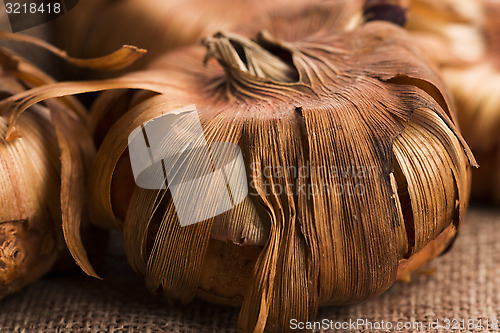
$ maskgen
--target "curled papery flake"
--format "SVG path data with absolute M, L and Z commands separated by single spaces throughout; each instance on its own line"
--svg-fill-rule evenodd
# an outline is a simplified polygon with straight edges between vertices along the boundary
M 68 56 L 67 53 L 44 41 L 30 36 L 16 33 L 9 33 L 1 30 L 0 34 L 0 38 L 8 39 L 13 41 L 22 42 L 38 46 L 47 50 L 75 66 L 92 69 L 101 70 L 117 70 L 126 67 L 134 62 L 146 53 L 146 50 L 133 46 L 125 45 L 116 51 L 108 55 L 89 59 L 81 59 Z

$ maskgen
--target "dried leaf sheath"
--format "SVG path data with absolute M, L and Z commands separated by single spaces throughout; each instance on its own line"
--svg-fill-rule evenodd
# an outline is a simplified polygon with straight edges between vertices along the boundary
M 66 234 L 68 241 L 80 239 L 80 220 L 83 207 L 78 205 L 84 202 L 84 167 L 88 170 L 90 159 L 94 153 L 94 147 L 84 121 L 79 117 L 84 115 L 84 108 L 73 98 L 69 97 L 56 101 L 47 101 L 45 106 L 37 105 L 17 120 L 15 131 L 8 137 L 8 118 L 4 108 L 0 113 L 0 145 L 1 163 L 0 218 L 0 298 L 16 291 L 39 278 L 50 270 L 65 248 L 61 224 L 61 217 L 65 226 L 75 224 L 77 232 L 74 236 Z M 0 52 L 0 61 L 2 72 L 0 76 L 0 89 L 4 107 L 8 100 L 7 96 L 23 92 L 26 88 L 52 83 L 52 79 L 22 58 L 2 48 Z M 83 263 L 86 259 L 85 251 L 80 242 L 78 250 Z M 60 131 L 66 131 L 67 124 L 71 124 L 70 140 L 67 135 L 59 136 Z M 67 183 L 69 163 L 78 166 L 70 170 L 73 181 Z M 81 266 L 90 274 L 95 274 L 91 268 Z M 80 135 L 77 142 L 73 137 L 74 133 Z M 68 153 L 79 154 L 70 157 Z M 71 149 L 65 146 L 68 141 Z
M 307 36 L 288 35 L 284 41 L 262 32 L 255 42 L 237 35 L 220 33 L 205 41 L 211 57 L 204 67 L 205 50 L 195 47 L 166 56 L 146 71 L 127 78 L 88 84 L 87 89 L 124 87 L 143 78 L 157 84 L 159 95 L 137 103 L 113 125 L 104 139 L 97 155 L 90 184 L 92 209 L 108 226 L 112 220 L 124 233 L 126 251 L 130 262 L 152 289 L 161 288 L 164 295 L 187 301 L 197 295 L 222 294 L 225 288 L 216 281 L 201 293 L 198 285 L 207 285 L 206 256 L 217 242 L 226 240 L 225 248 L 253 246 L 263 248 L 258 255 L 246 257 L 254 267 L 251 277 L 236 273 L 232 277 L 236 284 L 243 281 L 238 295 L 228 295 L 228 302 L 240 298 L 242 305 L 238 328 L 245 332 L 281 332 L 289 330 L 290 318 L 305 321 L 313 317 L 320 305 L 352 303 L 380 294 L 392 284 L 398 273 L 400 263 L 425 249 L 439 235 L 452 230 L 442 242 L 447 244 L 454 236 L 468 199 L 468 165 L 476 163 L 454 124 L 453 110 L 442 82 L 425 62 L 409 37 L 394 25 L 374 22 L 347 33 L 342 29 L 334 34 L 327 30 Z M 128 134 L 146 121 L 191 104 L 196 105 L 207 142 L 233 142 L 241 147 L 249 185 L 248 201 L 224 215 L 181 229 L 168 191 L 147 191 L 135 188 L 124 221 L 114 213 L 111 201 L 113 173 L 126 149 Z M 280 175 L 265 173 L 267 167 L 284 169 Z M 348 194 L 349 184 L 359 185 L 360 193 Z M 307 175 L 298 175 L 293 169 L 309 169 Z M 74 91 L 83 92 L 85 84 L 79 84 Z M 32 95 L 50 90 L 32 90 Z
M 20 117 L 11 111 L 16 108 L 10 103 L 24 94 L 27 87 L 36 89 L 54 83 L 53 79 L 22 58 L 6 50 L 1 50 L 0 57 L 2 72 L 0 77 L 2 96 L 0 118 L 2 122 L 2 131 L 1 138 L 5 162 L 14 159 L 25 162 L 5 164 L 2 194 L 2 203 L 7 205 L 3 211 L 9 216 L 1 218 L 2 228 L 2 247 L 6 244 L 17 244 L 1 251 L 9 268 L 0 274 L 0 297 L 17 290 L 26 284 L 34 281 L 50 269 L 64 247 L 64 240 L 76 261 L 87 274 L 97 276 L 89 262 L 81 238 L 81 231 L 88 232 L 88 227 L 81 224 L 86 214 L 86 197 L 85 182 L 95 150 L 88 128 L 88 115 L 83 106 L 73 97 L 45 100 L 45 106 L 35 106 L 27 114 Z M 64 52 L 38 39 L 24 35 L 1 32 L 0 37 L 13 41 L 28 43 L 44 48 L 75 65 L 90 68 L 103 69 L 114 69 L 123 67 L 134 61 L 143 54 L 144 50 L 126 46 L 114 53 L 97 59 L 83 60 L 70 57 Z M 8 255 L 11 250 L 17 257 L 17 262 L 9 263 Z M 19 197 L 19 205 L 12 207 L 10 197 Z M 36 119 L 39 127 L 27 125 L 27 119 Z M 26 146 L 26 149 L 15 151 L 8 147 Z M 23 185 L 22 179 L 28 180 L 31 186 Z M 32 204 L 40 205 L 37 209 L 33 210 Z M 50 174 L 50 170 L 56 172 L 55 176 Z M 16 93 L 18 97 L 7 97 Z M 11 190 L 18 194 L 12 195 Z M 12 180 L 19 177 L 17 181 Z
M 13 143 L 0 139 L 0 182 L 2 189 L 0 193 L 0 298 L 17 291 L 47 273 L 60 255 L 61 239 L 54 221 L 59 215 L 57 201 L 49 200 L 58 190 L 58 177 L 57 142 L 55 136 L 52 132 L 47 110 L 39 107 L 31 113 L 22 118 L 19 123 L 20 128 L 28 132 L 24 137 Z M 5 119 L 0 117 L 0 134 L 4 134 L 7 128 Z M 16 85 L 16 81 L 1 79 L 2 85 L 7 82 L 11 89 Z
M 214 67 L 213 84 L 203 95 L 204 80 L 189 81 L 190 72 L 195 66 L 187 62 L 181 67 L 178 62 L 172 63 L 174 77 L 186 85 L 185 91 L 202 92 L 187 96 L 205 111 L 200 113 L 208 141 L 240 142 L 249 165 L 280 165 L 286 170 L 288 165 L 303 166 L 307 160 L 312 165 L 334 165 L 344 169 L 353 164 L 374 166 L 379 172 L 376 178 L 360 179 L 367 192 L 365 196 L 353 198 L 324 194 L 307 198 L 298 193 L 275 195 L 267 193 L 263 185 L 288 184 L 294 182 L 286 177 L 260 179 L 254 170 L 249 176 L 256 184 L 257 198 L 251 197 L 264 228 L 269 224 L 269 235 L 255 268 L 255 276 L 243 303 L 240 327 L 243 331 L 260 330 L 266 327 L 272 331 L 283 329 L 289 318 L 306 319 L 314 315 L 316 306 L 323 304 L 342 304 L 359 300 L 381 293 L 391 284 L 397 273 L 398 261 L 418 251 L 464 213 L 467 197 L 467 156 L 472 157 L 448 115 L 452 113 L 440 92 L 446 94 L 441 82 L 419 60 L 410 58 L 412 51 L 398 49 L 394 39 L 400 36 L 402 45 L 405 36 L 386 24 L 374 24 L 347 36 L 337 37 L 355 43 L 363 31 L 372 36 L 375 27 L 381 35 L 390 34 L 393 41 L 354 51 L 348 48 L 346 65 L 335 63 L 335 69 L 328 68 L 328 63 L 315 63 L 316 71 L 299 66 L 311 64 L 305 55 L 314 54 L 309 50 L 290 50 L 300 81 L 295 84 L 274 82 L 253 77 L 218 59 L 226 69 L 227 81 L 214 79 L 221 75 Z M 423 116 L 422 127 L 431 126 L 433 150 L 444 144 L 437 164 L 442 176 L 430 174 L 423 181 L 438 198 L 432 197 L 424 210 L 414 209 L 407 221 L 402 220 L 403 215 L 407 216 L 409 207 L 405 201 L 405 214 L 400 214 L 394 202 L 389 174 L 393 168 L 393 145 L 399 133 L 413 133 L 413 127 L 403 131 L 412 112 L 432 106 L 433 122 Z M 317 184 L 334 183 L 335 179 L 319 172 L 306 179 L 297 180 Z M 431 167 L 426 161 L 413 161 L 406 177 Z M 413 196 L 422 195 L 423 189 L 417 186 L 408 186 L 403 182 L 397 187 L 401 192 L 408 191 Z M 415 222 L 413 229 L 423 240 L 404 239 L 406 226 Z M 378 67 L 376 60 L 367 56 L 389 48 L 392 52 L 383 53 L 384 60 Z M 445 215 L 436 215 L 443 194 L 449 203 Z M 325 50 L 315 45 L 316 59 L 328 59 Z M 391 80 L 388 63 L 395 72 L 392 77 L 408 76 L 408 80 Z M 232 215 L 231 224 L 246 221 L 244 217 Z M 411 83 L 427 82 L 430 87 L 427 91 Z M 338 83 L 331 79 L 337 72 L 349 74 L 340 77 Z M 349 58 L 362 62 L 357 67 L 349 66 Z M 204 109 L 203 100 L 210 97 L 215 100 Z M 445 129 L 444 135 L 432 128 L 436 124 Z M 133 112 L 120 121 L 132 121 Z M 138 252 L 129 248 L 131 257 L 136 258 Z M 128 215 L 125 223 L 139 220 Z M 316 86 L 317 90 L 308 101 L 308 95 Z M 445 188 L 439 191 L 441 182 L 446 182 Z M 216 99 L 222 99 L 223 104 L 218 107 Z M 149 258 L 149 262 L 156 262 L 159 258 Z M 192 76 L 204 77 L 196 71 Z M 248 59 L 252 50 L 245 50 Z M 104 143 L 116 140 L 111 137 Z M 403 146 L 408 150 L 412 143 Z M 177 100 L 184 98 L 170 95 Z M 338 45 L 331 41 L 327 45 Z M 162 236 L 154 241 L 161 242 Z M 435 220 L 437 225 L 428 223 Z M 232 108 L 226 103 L 234 103 Z

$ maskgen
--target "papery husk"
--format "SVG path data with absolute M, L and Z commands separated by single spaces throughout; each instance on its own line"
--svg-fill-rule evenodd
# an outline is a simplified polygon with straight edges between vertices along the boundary
M 2 190 L 0 192 L 0 298 L 17 291 L 26 285 L 33 282 L 49 271 L 59 256 L 62 248 L 62 235 L 57 228 L 56 221 L 60 219 L 60 209 L 58 202 L 60 163 L 56 136 L 49 118 L 48 109 L 41 107 L 37 107 L 19 119 L 18 126 L 25 135 L 14 142 L 7 142 L 3 138 L 7 128 L 7 119 L 0 117 L 0 170 L 0 181 Z M 22 90 L 23 86 L 13 78 L 1 76 L 0 83 L 3 94 Z
M 131 266 L 143 277 L 148 288 L 167 297 L 187 302 L 198 296 L 215 302 L 242 306 L 237 329 L 242 332 L 290 332 L 290 320 L 306 321 L 315 317 L 319 306 L 355 303 L 380 294 L 390 287 L 399 274 L 403 277 L 446 249 L 456 236 L 465 213 L 469 194 L 469 165 L 477 165 L 457 127 L 453 102 L 448 91 L 412 38 L 399 28 L 389 23 L 375 22 L 356 27 L 345 13 L 360 13 L 361 3 L 337 1 L 328 10 L 311 10 L 301 16 L 295 8 L 285 9 L 263 18 L 244 33 L 266 28 L 253 41 L 239 34 L 219 33 L 204 40 L 204 45 L 172 53 L 160 59 L 147 70 L 111 80 L 57 84 L 39 88 L 13 98 L 20 103 L 16 115 L 35 102 L 64 93 L 126 88 L 143 90 L 106 93 L 94 104 L 92 127 L 98 129 L 107 110 L 118 118 L 102 138 L 90 181 L 90 206 L 96 224 L 123 230 L 125 249 Z M 196 106 L 207 142 L 235 143 L 242 149 L 249 185 L 249 196 L 232 210 L 197 224 L 180 227 L 169 190 L 144 190 L 134 185 L 127 153 L 128 136 L 133 130 L 156 118 L 191 104 Z M 349 172 L 340 177 L 315 167 L 307 177 L 299 177 L 287 172 L 281 176 L 265 175 L 254 165 L 290 169 L 317 165 L 342 170 L 357 166 L 369 167 L 373 174 L 361 177 Z M 364 193 L 355 196 L 324 190 L 313 196 L 301 191 L 267 192 L 266 185 L 301 186 L 327 184 L 329 189 L 350 183 L 362 184 Z M 301 17 L 301 21 L 293 22 L 292 17 Z M 187 171 L 186 180 L 195 175 Z
M 125 44 L 135 45 L 148 50 L 148 54 L 132 66 L 127 67 L 127 71 L 136 70 L 142 67 L 164 53 L 187 45 L 198 43 L 202 37 L 213 33 L 219 30 L 233 29 L 240 25 L 251 22 L 259 17 L 261 13 L 290 2 L 283 0 L 221 0 L 215 1 L 193 0 L 172 0 L 168 1 L 146 0 L 86 0 L 79 2 L 75 8 L 55 21 L 54 28 L 58 46 L 79 57 L 86 58 L 98 57 L 111 52 Z M 300 0 L 293 0 L 294 4 L 306 1 Z M 93 73 L 97 75 L 108 75 L 108 73 Z
M 462 1 L 452 0 L 441 2 L 413 0 L 408 28 L 429 54 L 436 62 L 447 84 L 453 93 L 458 108 L 458 120 L 464 136 L 474 152 L 481 168 L 473 171 L 472 196 L 477 200 L 500 203 L 500 157 L 498 132 L 500 125 L 500 2 L 487 0 Z
M 5 138 L 8 122 L 4 114 L 0 118 L 1 125 L 0 138 L 0 151 L 2 164 L 1 177 L 0 206 L 0 298 L 17 291 L 26 285 L 35 281 L 50 270 L 65 249 L 61 226 L 61 200 L 60 196 L 61 176 L 61 168 L 60 151 L 50 109 L 44 106 L 37 105 L 16 121 L 17 139 L 8 141 Z M 38 79 L 46 81 L 46 77 L 20 58 L 2 51 L 0 55 L 2 67 L 0 82 L 3 97 L 24 91 L 26 86 L 36 86 Z M 63 112 L 73 112 L 69 107 L 65 106 Z
M 10 96 L 24 93 L 28 89 L 55 83 L 53 79 L 21 57 L 5 49 L 0 49 L 0 90 L 1 94 L 0 109 L 0 179 L 1 183 L 0 202 L 0 298 L 17 291 L 26 285 L 33 282 L 49 271 L 58 259 L 64 258 L 69 248 L 75 260 L 87 274 L 98 277 L 88 260 L 81 236 L 92 239 L 87 243 L 95 245 L 94 249 L 103 247 L 91 241 L 96 236 L 102 242 L 102 235 L 94 233 L 88 225 L 88 208 L 86 202 L 85 182 L 95 150 L 88 126 L 87 110 L 73 96 L 46 100 L 44 104 L 32 106 L 29 111 L 18 117 L 10 113 L 12 106 Z M 26 35 L 0 32 L 0 38 L 12 42 L 20 42 L 47 49 L 74 65 L 90 68 L 119 68 L 132 62 L 145 52 L 137 48 L 125 47 L 110 55 L 97 59 L 84 60 L 71 57 L 43 41 Z M 61 262 L 59 267 L 68 267 L 67 262 Z

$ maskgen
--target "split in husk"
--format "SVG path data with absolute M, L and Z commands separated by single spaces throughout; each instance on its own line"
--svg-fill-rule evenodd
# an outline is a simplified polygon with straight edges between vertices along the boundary
M 290 330 L 289 319 L 307 321 L 314 317 L 319 306 L 351 304 L 381 294 L 399 277 L 403 277 L 447 248 L 456 236 L 466 210 L 469 193 L 469 166 L 476 163 L 456 124 L 454 106 L 448 91 L 412 38 L 401 29 L 389 23 L 373 22 L 358 26 L 352 25 L 363 6 L 358 2 L 338 1 L 333 3 L 283 9 L 261 17 L 255 25 L 242 30 L 242 34 L 219 32 L 205 39 L 202 45 L 171 53 L 161 58 L 147 69 L 110 80 L 60 83 L 41 87 L 13 97 L 19 107 L 12 114 L 19 115 L 28 107 L 47 98 L 88 91 L 122 89 L 103 94 L 93 107 L 92 129 L 109 128 L 101 137 L 90 180 L 90 204 L 95 223 L 107 227 L 115 227 L 123 231 L 125 248 L 130 264 L 145 280 L 147 287 L 168 297 L 188 302 L 196 296 L 224 304 L 241 305 L 238 327 L 241 332 L 282 332 Z M 247 198 L 228 212 L 187 227 L 180 227 L 170 190 L 146 190 L 134 185 L 127 148 L 129 133 L 150 121 L 192 104 L 196 105 L 207 143 L 223 142 L 237 144 L 242 150 L 249 190 Z M 119 118 L 107 125 L 106 111 Z M 346 191 L 352 184 L 363 190 L 354 194 Z M 184 177 L 192 180 L 196 171 L 187 171 Z M 293 171 L 305 169 L 310 171 L 302 176 Z M 192 138 L 185 134 L 184 143 L 188 144 Z M 263 171 L 286 170 L 278 174 Z M 313 194 L 306 189 L 321 189 Z

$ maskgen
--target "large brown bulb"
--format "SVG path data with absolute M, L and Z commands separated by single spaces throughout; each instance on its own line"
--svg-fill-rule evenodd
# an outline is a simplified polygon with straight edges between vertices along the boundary
M 151 66 L 151 70 L 129 77 L 158 83 L 158 96 L 137 95 L 132 108 L 107 132 L 97 156 L 91 187 L 91 201 L 96 220 L 107 226 L 112 220 L 124 232 L 125 248 L 132 267 L 142 276 L 152 291 L 162 290 L 163 295 L 188 302 L 195 296 L 226 304 L 242 305 L 238 328 L 243 332 L 283 332 L 289 330 L 290 318 L 305 321 L 315 316 L 318 306 L 358 302 L 384 292 L 395 280 L 398 274 L 404 275 L 442 252 L 455 236 L 467 205 L 469 180 L 468 162 L 475 163 L 455 124 L 453 107 L 448 92 L 411 38 L 392 24 L 374 22 L 349 32 L 339 28 L 335 33 L 297 34 L 280 32 L 280 26 L 258 35 L 255 41 L 237 35 L 220 33 L 203 41 L 208 50 L 196 47 L 174 53 Z M 126 179 L 128 156 L 122 154 L 126 151 L 127 135 L 147 121 L 195 103 L 207 142 L 230 142 L 241 147 L 250 186 L 248 197 L 231 211 L 194 225 L 180 227 L 169 191 L 146 190 L 133 186 L 130 170 Z M 302 187 L 323 189 L 313 195 L 296 189 Z M 302 177 L 290 171 L 308 167 L 309 175 Z M 350 183 L 362 189 L 358 194 L 346 193 Z M 100 107 L 114 99 L 109 95 L 99 102 Z M 124 215 L 117 217 L 113 208 L 118 205 Z M 279 175 L 263 170 L 286 170 Z M 122 196 L 128 191 L 132 192 L 129 201 Z M 274 186 L 292 191 L 273 191 Z
M 238 327 L 241 332 L 290 332 L 290 320 L 307 321 L 315 316 L 319 306 L 349 304 L 379 295 L 395 281 L 445 250 L 454 238 L 466 210 L 469 193 L 469 164 L 476 164 L 456 125 L 454 110 L 448 91 L 412 38 L 401 29 L 389 23 L 373 22 L 360 26 L 359 14 L 363 2 L 339 1 L 290 8 L 264 15 L 238 34 L 218 33 L 204 40 L 203 44 L 163 56 L 144 71 L 109 80 L 50 85 L 30 92 L 22 101 L 24 108 L 49 96 L 99 90 L 113 90 L 100 96 L 92 110 L 92 125 L 97 131 L 99 149 L 91 172 L 89 202 L 95 223 L 105 227 L 115 227 L 123 231 L 125 249 L 131 266 L 143 277 L 148 289 L 187 303 L 197 296 L 226 304 L 241 305 Z M 205 139 L 209 144 L 220 142 L 240 147 L 245 170 L 243 183 L 248 184 L 248 194 L 243 201 L 227 212 L 182 228 L 172 197 L 172 183 L 168 189 L 151 190 L 135 186 L 127 154 L 128 138 L 132 132 L 165 115 L 179 114 L 179 108 L 195 104 Z M 193 137 L 181 125 L 175 148 L 189 147 Z M 210 206 L 190 204 L 202 212 Z M 194 171 L 185 175 L 190 180 L 197 175 Z

